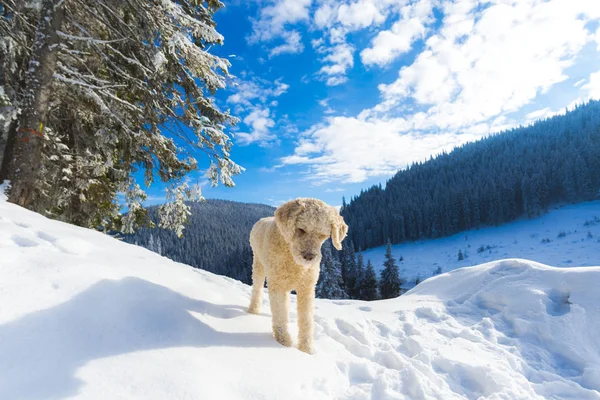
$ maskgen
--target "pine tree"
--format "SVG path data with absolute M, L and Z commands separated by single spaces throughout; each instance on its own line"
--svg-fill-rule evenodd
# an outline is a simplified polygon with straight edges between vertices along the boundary
M 362 252 L 359 252 L 357 257 L 356 270 L 355 274 L 356 278 L 353 288 L 347 292 L 349 297 L 353 299 L 361 299 L 362 297 L 361 293 L 364 282 L 365 276 L 364 256 L 363 256 Z
M 23 2 L 7 0 L 6 18 L 0 18 L 0 54 L 9 54 L 0 60 L 0 71 L 8 71 L 0 82 L 3 102 L 10 105 L 0 110 L 5 120 L 0 131 L 0 146 L 4 147 L 0 179 L 10 178 L 13 182 L 8 196 L 13 201 L 55 218 L 89 227 L 115 228 L 126 232 L 146 221 L 147 213 L 141 204 L 147 195 L 133 176 L 142 168 L 146 186 L 158 178 L 170 185 L 172 204 L 162 211 L 171 215 L 161 221 L 167 228 L 182 231 L 189 206 L 178 199 L 180 194 L 196 197 L 197 191 L 185 187 L 185 175 L 198 168 L 199 156 L 204 154 L 211 182 L 233 186 L 232 177 L 242 171 L 230 158 L 231 138 L 224 131 L 225 127 L 238 121 L 227 113 L 220 111 L 210 96 L 224 86 L 229 62 L 209 53 L 210 46 L 222 43 L 223 38 L 216 30 L 212 16 L 223 4 L 212 0 L 207 1 L 85 0 L 78 1 L 42 0 L 40 8 L 22 7 Z M 128 213 L 123 219 L 118 194 L 123 192 Z M 14 71 L 19 68 L 26 70 L 26 75 Z M 17 30 L 19 24 L 29 29 Z M 28 64 L 37 68 L 22 68 Z M 25 37 L 14 37 L 22 32 Z
M 460 261 L 464 260 L 464 256 L 461 250 L 459 248 L 458 257 L 458 261 Z
M 384 268 L 381 272 L 381 276 L 379 285 L 381 297 L 385 299 L 388 298 L 394 298 L 400 296 L 402 282 L 399 275 L 399 270 L 395 260 L 392 254 L 391 242 L 388 239 L 385 256 Z
M 361 300 L 365 300 L 370 301 L 378 299 L 378 286 L 376 274 L 372 264 L 370 260 L 368 260 L 363 281 L 361 287 Z
M 351 241 L 345 241 L 341 243 L 343 248 L 342 251 L 342 277 L 344 285 L 344 290 L 349 294 L 351 298 L 355 298 L 349 293 L 355 293 L 356 289 L 356 284 L 358 276 L 356 260 L 355 247 Z
M 343 283 L 341 275 L 341 264 L 333 255 L 331 242 L 328 241 L 323 245 L 321 266 L 319 280 L 316 286 L 316 297 L 320 298 L 335 299 L 342 299 L 347 297 L 346 293 L 343 288 Z

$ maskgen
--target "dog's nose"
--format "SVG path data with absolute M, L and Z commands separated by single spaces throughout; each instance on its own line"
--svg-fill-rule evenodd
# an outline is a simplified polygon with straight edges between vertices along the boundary
M 307 260 L 307 261 L 311 261 L 316 258 L 316 254 L 308 251 L 303 251 L 302 254 L 303 258 Z

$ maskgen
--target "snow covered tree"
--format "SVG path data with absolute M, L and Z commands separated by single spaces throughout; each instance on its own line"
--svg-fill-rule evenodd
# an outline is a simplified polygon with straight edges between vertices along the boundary
M 354 295 L 356 291 L 357 277 L 357 266 L 355 250 L 353 243 L 350 241 L 344 241 L 342 244 L 342 252 L 341 256 L 342 258 L 341 262 L 342 272 L 343 288 L 350 298 L 356 298 Z
M 363 283 L 365 276 L 364 256 L 360 251 L 357 256 L 356 266 L 354 276 L 355 274 L 355 280 L 354 285 L 351 289 L 347 290 L 348 296 L 353 299 L 361 299 L 363 295 L 361 295 Z
M 329 240 L 324 243 L 322 250 L 322 257 L 319 280 L 316 286 L 316 297 L 320 298 L 335 299 L 342 299 L 347 297 L 343 287 L 343 283 L 341 275 L 341 263 L 333 256 L 331 243 Z
M 214 0 L 129 0 L 125 2 L 116 0 L 42 0 L 41 7 L 30 7 L 34 2 L 8 0 L 1 6 L 0 32 L 18 32 L 26 37 L 3 36 L 2 52 L 11 55 L 0 60 L 4 78 L 2 104 L 10 103 L 11 112 L 4 107 L 0 146 L 12 150 L 11 163 L 3 162 L 0 177 L 11 179 L 10 200 L 53 217 L 86 226 L 129 231 L 146 221 L 146 211 L 141 205 L 146 195 L 137 177 L 142 176 L 147 187 L 157 178 L 169 184 L 172 192 L 196 197 L 197 191 L 184 187 L 186 174 L 197 169 L 200 156 L 205 155 L 210 181 L 233 187 L 232 177 L 242 171 L 230 158 L 231 139 L 224 129 L 238 120 L 217 107 L 211 97 L 217 90 L 224 87 L 229 62 L 209 53 L 210 47 L 223 41 L 211 17 L 223 4 Z M 162 210 L 171 216 L 160 220 L 163 226 L 181 232 L 189 206 L 175 194 L 169 206 Z M 123 193 L 129 212 L 124 218 L 121 214 L 118 193 Z M 29 64 L 27 75 L 16 73 Z M 16 31 L 18 23 L 28 28 Z
M 399 297 L 401 293 L 401 286 L 402 282 L 399 275 L 399 270 L 395 259 L 392 254 L 391 242 L 388 240 L 385 256 L 384 268 L 381 272 L 380 284 L 380 292 L 382 299 Z
M 14 145 L 12 159 L 9 163 L 8 176 L 12 184 L 9 195 L 9 200 L 19 205 L 26 207 L 31 204 L 41 168 L 41 162 L 43 142 L 43 132 L 51 100 L 52 80 L 57 67 L 59 48 L 59 34 L 64 18 L 64 0 L 41 0 L 40 15 L 37 21 L 37 25 L 25 80 L 26 89 L 23 94 L 16 138 Z
M 370 301 L 378 299 L 378 286 L 376 274 L 372 264 L 370 260 L 368 260 L 364 276 L 361 287 L 361 300 L 365 300 Z

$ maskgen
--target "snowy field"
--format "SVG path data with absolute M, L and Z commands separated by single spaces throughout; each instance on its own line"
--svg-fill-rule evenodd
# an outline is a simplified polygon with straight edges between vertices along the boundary
M 407 281 L 407 287 L 412 287 L 417 276 L 423 279 L 431 276 L 439 267 L 444 272 L 467 266 L 472 266 L 492 261 L 510 258 L 521 258 L 559 267 L 586 266 L 600 265 L 600 201 L 594 201 L 552 209 L 549 213 L 535 219 L 523 219 L 497 227 L 488 227 L 461 233 L 450 237 L 406 243 L 392 246 L 394 256 L 397 260 L 403 255 L 404 261 L 399 263 L 401 276 Z M 381 270 L 384 261 L 385 246 L 364 251 L 365 263 L 367 259 L 371 260 L 376 270 Z M 459 250 L 467 257 L 461 261 L 457 260 Z
M 316 353 L 312 356 L 278 345 L 270 334 L 270 313 L 265 299 L 263 315 L 247 315 L 250 288 L 236 281 L 178 264 L 142 248 L 123 243 L 102 234 L 50 220 L 0 200 L 0 399 L 332 399 L 600 399 L 600 267 L 554 268 L 523 260 L 508 260 L 457 270 L 432 278 L 398 299 L 370 302 L 316 300 Z M 550 227 L 555 244 L 558 225 Z M 294 335 L 296 314 L 291 315 Z M 543 224 L 537 233 L 545 235 Z

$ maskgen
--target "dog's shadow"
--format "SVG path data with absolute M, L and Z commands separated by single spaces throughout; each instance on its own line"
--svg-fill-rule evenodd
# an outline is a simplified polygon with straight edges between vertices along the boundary
M 197 312 L 215 318 L 235 318 L 246 314 L 246 310 L 236 305 L 218 305 L 185 297 L 165 287 L 137 278 L 126 278 L 119 281 L 101 281 L 66 302 L 47 309 L 31 313 L 17 320 L 0 325 L 0 399 L 24 399 L 59 398 L 75 395 L 81 383 L 75 376 L 78 368 L 93 360 L 144 350 L 184 347 L 236 346 L 241 347 L 279 347 L 269 333 L 233 333 L 217 331 L 190 313 Z

